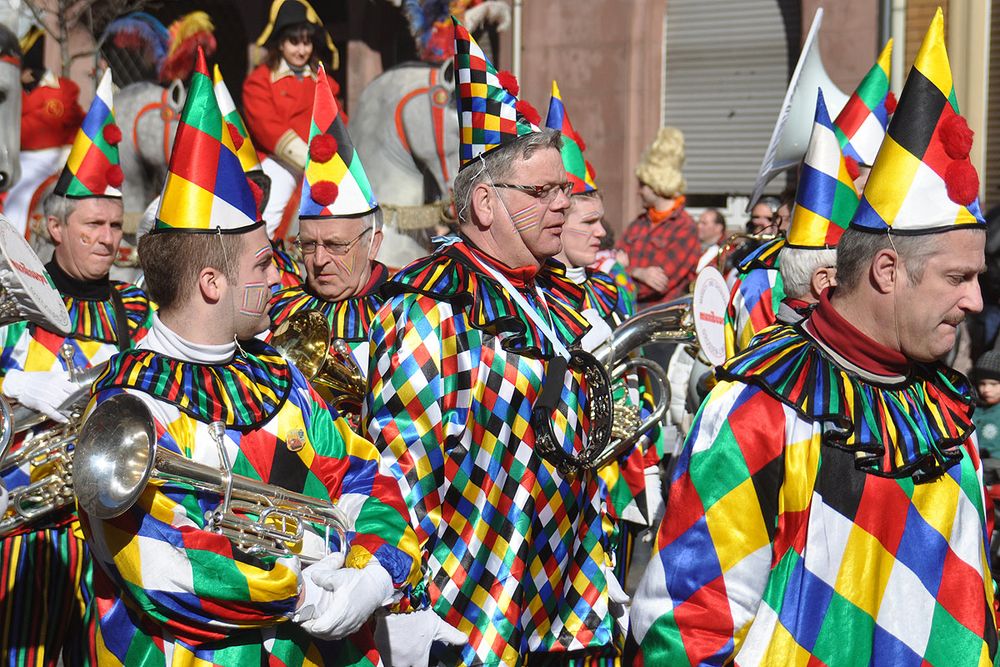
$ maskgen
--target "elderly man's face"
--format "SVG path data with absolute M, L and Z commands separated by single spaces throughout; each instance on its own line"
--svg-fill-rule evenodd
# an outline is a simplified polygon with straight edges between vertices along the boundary
M 607 234 L 602 223 L 604 208 L 602 200 L 596 196 L 574 195 L 572 199 L 572 204 L 567 213 L 562 236 L 563 252 L 572 267 L 587 267 L 594 262 L 602 240 Z
M 370 219 L 365 218 L 340 218 L 332 220 L 300 220 L 298 243 L 302 252 L 307 273 L 307 285 L 315 295 L 327 301 L 340 301 L 360 294 L 370 273 L 370 262 L 378 252 L 382 236 L 382 231 L 373 232 Z
M 937 251 L 923 261 L 923 274 L 919 283 L 910 286 L 905 266 L 901 264 L 896 280 L 894 298 L 899 348 L 909 359 L 925 362 L 941 359 L 955 346 L 958 326 L 968 313 L 980 313 L 983 304 L 977 275 L 985 268 L 984 249 L 986 234 L 981 230 L 955 230 L 936 235 Z
M 570 204 L 569 196 L 562 189 L 568 181 L 560 153 L 555 147 L 535 150 L 527 160 L 516 160 L 507 176 L 495 179 L 497 183 L 532 186 L 538 186 L 548 191 L 541 196 L 511 188 L 496 186 L 496 195 L 502 203 L 499 215 L 495 214 L 494 233 L 498 242 L 503 244 L 507 238 L 512 243 L 517 243 L 518 238 L 537 261 L 541 262 L 557 254 L 562 248 L 562 232 L 565 221 L 565 214 Z
M 89 198 L 76 201 L 72 213 L 61 223 L 50 217 L 48 221 L 48 229 L 55 246 L 54 255 L 60 267 L 73 278 L 86 281 L 100 279 L 107 276 L 118 252 L 123 233 L 123 205 L 120 199 L 104 198 Z

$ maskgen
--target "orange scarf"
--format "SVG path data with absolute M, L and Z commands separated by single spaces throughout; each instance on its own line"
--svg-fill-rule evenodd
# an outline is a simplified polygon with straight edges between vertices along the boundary
M 685 203 L 685 198 L 682 194 L 673 199 L 672 203 L 666 210 L 661 211 L 651 208 L 647 208 L 647 214 L 653 225 L 658 225 L 671 217 L 675 213 L 683 207 Z

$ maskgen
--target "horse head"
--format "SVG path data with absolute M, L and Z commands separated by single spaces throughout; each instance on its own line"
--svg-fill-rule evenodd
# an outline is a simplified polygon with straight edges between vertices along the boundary
M 20 177 L 20 126 L 22 95 L 21 81 L 20 52 L 16 35 L 8 28 L 0 23 L 0 192 L 9 190 Z
M 424 176 L 425 186 L 425 202 L 448 199 L 459 162 L 459 129 L 455 98 L 454 62 L 450 59 L 437 68 L 429 70 L 424 84 L 419 90 L 423 92 L 407 102 L 402 110 L 402 122 L 406 143 L 415 163 Z

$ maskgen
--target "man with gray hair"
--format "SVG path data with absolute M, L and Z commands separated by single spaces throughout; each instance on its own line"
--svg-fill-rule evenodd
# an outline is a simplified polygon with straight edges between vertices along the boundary
M 381 246 L 383 216 L 333 95 L 323 76 L 317 84 L 310 141 L 299 213 L 299 233 L 296 244 L 304 260 L 306 271 L 306 284 L 287 287 L 273 297 L 269 306 L 273 332 L 293 317 L 312 310 L 322 314 L 330 328 L 331 341 L 339 339 L 346 343 L 351 359 L 340 359 L 367 374 L 369 358 L 368 335 L 374 315 L 383 302 L 378 290 L 388 278 L 388 269 L 375 258 Z M 353 427 L 357 429 L 361 402 L 358 395 L 341 404 Z M 348 168 L 340 170 L 330 168 L 346 155 Z M 328 402 L 338 398 L 326 392 Z M 317 384 L 322 394 L 326 390 Z
M 809 317 L 799 324 L 772 327 L 758 336 L 751 347 L 716 370 L 720 380 L 700 410 L 674 470 L 656 550 L 632 604 L 630 629 L 638 665 L 806 665 L 993 665 L 998 643 L 993 584 L 987 554 L 986 505 L 969 380 L 940 361 L 954 345 L 958 323 L 983 307 L 977 278 L 984 265 L 985 225 L 977 199 L 978 177 L 970 161 L 971 132 L 957 111 L 944 45 L 943 17 L 939 10 L 915 62 L 849 228 L 838 240 L 837 290 L 823 293 Z M 826 173 L 839 181 L 847 169 Z M 839 144 L 832 131 L 826 137 L 834 148 Z
M 430 610 L 385 618 L 380 634 L 383 660 L 392 665 L 427 665 L 433 639 L 446 627 L 469 636 L 454 647 L 433 646 L 434 665 L 520 665 L 559 656 L 607 655 L 616 637 L 616 619 L 608 593 L 609 564 L 600 479 L 584 466 L 592 421 L 587 380 L 556 330 L 555 316 L 534 278 L 544 262 L 558 252 L 571 189 L 561 157 L 559 132 L 537 129 L 538 113 L 515 97 L 516 83 L 509 73 L 497 73 L 462 26 L 456 24 L 456 77 L 463 142 L 454 195 L 461 236 L 429 257 L 407 266 L 382 289 L 388 299 L 372 324 L 369 393 L 366 400 L 367 433 L 399 480 L 426 563 Z M 564 317 L 579 317 L 568 328 L 589 326 L 582 316 L 572 312 Z

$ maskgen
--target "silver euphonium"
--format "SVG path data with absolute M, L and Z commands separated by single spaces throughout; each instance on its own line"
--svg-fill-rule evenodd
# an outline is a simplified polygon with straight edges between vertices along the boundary
M 79 388 L 60 406 L 60 412 L 69 416 L 66 424 L 56 424 L 43 431 L 27 435 L 19 448 L 0 457 L 0 477 L 19 467 L 28 465 L 32 480 L 27 484 L 9 489 L 9 501 L 7 513 L 0 518 L 0 537 L 10 534 L 28 525 L 41 521 L 76 503 L 73 493 L 73 456 L 84 410 L 89 399 L 91 386 L 107 366 L 107 362 L 91 368 L 82 370 L 75 367 L 72 362 L 73 348 L 67 345 L 60 350 L 69 370 L 69 379 Z M 50 420 L 47 416 L 19 404 L 12 409 L 13 433 L 19 434 Z
M 328 547 L 331 529 L 338 534 L 341 549 L 345 549 L 345 535 L 352 525 L 347 515 L 332 502 L 314 498 L 233 473 L 223 442 L 226 426 L 221 422 L 210 423 L 209 432 L 218 448 L 222 470 L 197 462 L 158 446 L 152 415 L 140 398 L 127 394 L 118 394 L 96 407 L 86 420 L 80 432 L 74 456 L 74 489 L 80 508 L 90 516 L 99 519 L 111 519 L 121 515 L 135 505 L 149 484 L 188 486 L 221 497 L 220 505 L 205 514 L 205 529 L 226 537 L 239 549 L 254 555 L 297 556 L 305 563 L 317 562 L 327 553 L 302 553 L 308 523 L 318 527 L 324 544 Z

